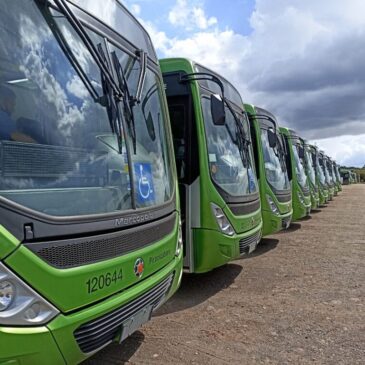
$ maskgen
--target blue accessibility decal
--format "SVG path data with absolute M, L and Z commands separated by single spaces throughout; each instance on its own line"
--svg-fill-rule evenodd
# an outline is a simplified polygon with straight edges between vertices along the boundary
M 136 186 L 137 203 L 143 205 L 147 203 L 155 203 L 155 193 L 153 183 L 152 167 L 150 163 L 134 163 L 135 182 Z

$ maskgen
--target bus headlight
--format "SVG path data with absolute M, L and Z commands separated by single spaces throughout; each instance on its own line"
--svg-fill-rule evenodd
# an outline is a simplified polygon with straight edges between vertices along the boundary
M 302 205 L 305 205 L 305 203 L 303 195 L 298 191 L 297 194 L 299 200 Z
M 212 203 L 211 204 L 213 214 L 215 217 L 218 225 L 222 233 L 229 236 L 234 236 L 235 232 L 231 224 L 221 208 L 216 205 Z
M 182 223 L 180 218 L 179 220 L 178 237 L 176 247 L 175 255 L 177 258 L 180 254 L 183 246 L 183 240 L 182 227 Z
M 8 281 L 4 281 L 0 282 L 0 312 L 7 310 L 10 306 L 13 301 L 15 294 L 15 289 L 13 285 Z
M 267 201 L 269 205 L 272 212 L 276 215 L 280 215 L 280 212 L 277 206 L 271 197 L 272 196 L 266 195 Z
M 57 315 L 59 311 L 44 299 L 30 287 L 8 269 L 0 262 L 0 325 L 11 326 L 28 326 L 41 325 L 47 323 Z

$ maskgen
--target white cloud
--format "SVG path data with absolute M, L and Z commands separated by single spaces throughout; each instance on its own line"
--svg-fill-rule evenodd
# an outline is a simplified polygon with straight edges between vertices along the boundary
M 213 17 L 207 17 L 204 10 L 201 6 L 195 5 L 190 5 L 187 0 L 178 0 L 174 6 L 169 13 L 168 18 L 171 24 L 175 26 L 181 26 L 188 30 L 198 29 L 203 30 L 207 29 L 213 25 L 217 24 L 217 18 Z
M 306 138 L 324 138 L 365 133 L 365 74 L 363 70 L 365 57 L 365 0 L 348 0 L 345 5 L 342 0 L 309 0 L 305 1 L 293 0 L 256 0 L 256 6 L 250 20 L 252 33 L 246 36 L 236 33 L 232 30 L 220 28 L 217 19 L 209 21 L 201 7 L 188 5 L 187 0 L 178 0 L 168 17 L 172 24 L 195 30 L 193 34 L 188 32 L 186 37 L 170 38 L 150 22 L 149 29 L 161 56 L 167 57 L 179 56 L 191 58 L 215 70 L 233 82 L 240 91 L 244 100 L 266 108 L 274 113 L 282 123 L 295 129 Z M 341 149 L 346 150 L 346 143 L 332 143 L 336 155 L 341 155 Z M 365 155 L 364 149 L 356 148 L 357 153 Z M 349 139 L 360 141 L 356 136 Z M 194 13 L 195 8 L 202 10 Z
M 327 154 L 331 156 L 341 165 L 346 166 L 363 167 L 365 164 L 365 134 L 355 136 L 341 136 L 329 139 L 325 139 L 313 141 L 319 148 L 325 150 Z
M 141 6 L 138 4 L 132 4 L 131 7 L 131 12 L 135 15 L 137 16 L 140 15 L 141 11 Z

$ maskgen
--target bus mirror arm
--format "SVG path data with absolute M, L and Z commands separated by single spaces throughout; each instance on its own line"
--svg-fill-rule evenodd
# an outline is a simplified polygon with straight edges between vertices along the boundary
M 210 81 L 216 83 L 219 87 L 221 91 L 221 95 L 211 94 L 211 111 L 214 124 L 220 126 L 225 125 L 226 121 L 225 106 L 224 85 L 220 79 L 214 75 L 209 73 L 191 73 L 189 74 L 185 74 L 180 77 L 180 81 L 181 83 L 197 81 Z
M 136 95 L 133 101 L 137 103 L 138 104 L 140 104 L 143 90 L 145 81 L 146 80 L 147 62 L 147 53 L 143 50 L 142 49 L 138 51 L 139 57 L 140 59 L 141 69 L 138 81 Z
M 191 73 L 189 74 L 185 74 L 180 77 L 180 81 L 181 83 L 197 81 L 209 81 L 213 82 L 217 84 L 221 90 L 221 96 L 223 101 L 225 99 L 224 92 L 224 86 L 222 82 L 219 78 L 212 74 L 206 73 Z

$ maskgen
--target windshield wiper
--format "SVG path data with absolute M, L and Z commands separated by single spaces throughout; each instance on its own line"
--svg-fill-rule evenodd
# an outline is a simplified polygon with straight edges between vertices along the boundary
M 141 100 L 142 94 L 146 78 L 147 68 L 147 54 L 142 48 L 139 52 L 140 64 L 140 69 L 141 69 L 137 85 L 136 95 L 133 101 L 138 104 L 142 101 Z
M 115 81 L 111 72 L 105 63 L 90 37 L 84 27 L 79 20 L 73 13 L 69 7 L 66 0 L 54 0 L 54 2 L 58 7 L 59 9 L 64 15 L 82 41 L 102 73 L 104 77 L 109 84 L 116 98 L 121 98 L 123 93 Z
M 45 19 L 49 27 L 65 55 L 78 75 L 91 96 L 95 103 L 101 103 L 100 96 L 96 90 L 91 80 L 83 69 L 81 65 L 75 56 L 63 34 L 56 20 L 54 15 L 49 11 L 44 13 Z
M 251 142 L 248 140 L 241 121 L 237 116 L 236 112 L 235 111 L 225 97 L 224 101 L 227 106 L 229 110 L 233 116 L 236 126 L 236 140 L 240 153 L 240 154 L 243 164 L 244 167 L 247 168 L 249 164 L 250 159 L 249 152 L 249 147 Z M 227 130 L 229 128 L 227 124 L 226 125 Z
M 124 71 L 117 56 L 115 51 L 111 52 L 113 65 L 116 73 L 119 85 L 123 92 L 123 99 L 122 97 L 123 105 L 124 115 L 132 141 L 134 154 L 136 154 L 136 135 L 135 120 L 133 111 L 134 101 L 135 100 L 131 95 L 129 90 L 128 83 L 126 79 Z
M 113 133 L 117 135 L 118 149 L 119 154 L 122 154 L 123 129 L 121 124 L 119 107 L 118 106 L 119 99 L 113 98 L 113 92 L 112 87 L 103 73 L 101 71 L 101 78 L 103 90 L 104 95 L 102 99 L 102 105 L 106 107 L 110 124 L 111 129 Z M 101 44 L 98 44 L 98 51 L 103 61 L 107 64 L 108 60 L 107 59 L 105 53 Z
M 113 65 L 117 75 L 118 83 L 123 93 L 123 99 L 124 115 L 127 122 L 129 132 L 132 139 L 133 147 L 134 154 L 136 154 L 137 143 L 136 142 L 137 138 L 136 134 L 135 119 L 134 115 L 133 110 L 136 104 L 140 104 L 146 78 L 147 70 L 147 53 L 142 49 L 138 51 L 140 63 L 140 72 L 137 84 L 136 95 L 132 96 L 130 92 L 127 79 L 124 71 L 115 51 L 111 52 Z
M 283 172 L 287 171 L 286 156 L 286 151 L 285 146 L 283 146 L 282 142 L 278 136 L 277 138 L 277 143 L 279 147 L 278 146 L 277 152 L 275 148 L 274 151 L 274 152 L 279 159 L 281 164 L 281 167 Z M 285 143 L 284 140 L 283 143 Z
M 65 50 L 68 57 L 93 97 L 94 101 L 106 107 L 108 115 L 111 131 L 117 135 L 118 143 L 118 148 L 120 155 L 122 152 L 122 147 L 123 133 L 118 111 L 118 104 L 120 100 L 124 98 L 124 92 L 115 81 L 106 56 L 102 48 L 101 44 L 95 45 L 78 19 L 73 13 L 65 0 L 54 0 L 55 3 L 80 38 L 96 64 L 100 70 L 103 92 L 103 96 L 99 96 L 86 74 L 77 60 L 64 37 L 57 36 L 62 43 L 63 49 Z

